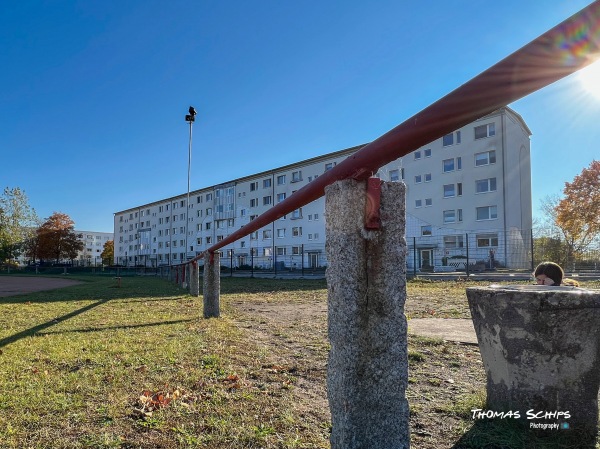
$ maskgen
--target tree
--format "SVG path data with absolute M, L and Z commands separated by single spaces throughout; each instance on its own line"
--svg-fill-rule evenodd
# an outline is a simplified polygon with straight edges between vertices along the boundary
M 107 260 L 109 265 L 113 264 L 114 260 L 114 241 L 112 240 L 108 240 L 104 245 L 103 250 L 101 254 L 101 256 L 103 263 Z
M 37 230 L 38 244 L 37 251 L 39 259 L 54 259 L 57 263 L 62 259 L 76 259 L 78 251 L 82 250 L 84 246 L 82 242 L 74 231 L 74 223 L 70 217 L 66 214 L 58 212 L 54 212 Z
M 572 182 L 565 182 L 564 196 L 555 207 L 556 217 L 556 224 L 560 229 L 566 239 L 568 250 L 568 261 L 572 260 L 574 255 L 587 248 L 594 239 L 600 235 L 600 161 L 593 160 L 588 168 L 584 168 L 580 174 L 576 176 Z
M 24 191 L 17 187 L 13 188 L 6 187 L 0 197 L 0 260 L 13 259 L 19 255 L 26 241 L 33 233 L 34 228 L 38 225 L 38 219 L 34 209 L 29 204 L 27 196 Z

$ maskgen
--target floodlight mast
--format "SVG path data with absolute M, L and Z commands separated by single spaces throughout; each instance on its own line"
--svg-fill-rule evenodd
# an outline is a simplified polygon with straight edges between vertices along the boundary
M 195 121 L 196 111 L 194 107 L 190 106 L 188 110 L 189 113 L 185 117 L 186 122 L 189 122 L 189 134 L 188 157 L 187 187 L 186 212 L 186 223 L 185 230 L 186 234 L 185 239 L 185 259 L 187 262 L 188 256 L 188 240 L 189 210 L 190 188 L 191 159 L 192 151 L 192 125 Z
M 205 251 L 211 253 L 255 231 L 281 217 L 323 196 L 325 187 L 336 181 L 348 178 L 364 180 L 376 172 L 382 166 L 417 149 L 422 146 L 550 84 L 563 78 L 600 59 L 600 0 L 596 0 L 588 6 L 431 105 L 367 145 L 249 223 Z M 201 259 L 202 254 L 192 260 Z

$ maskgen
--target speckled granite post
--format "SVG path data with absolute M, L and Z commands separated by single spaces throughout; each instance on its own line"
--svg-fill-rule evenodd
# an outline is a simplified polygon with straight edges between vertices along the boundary
M 328 329 L 331 348 L 328 361 L 327 384 L 329 402 L 332 418 L 331 449 L 405 449 L 409 447 L 409 411 L 405 393 L 407 385 L 407 330 L 404 308 L 406 290 L 405 253 L 405 186 L 401 183 L 386 183 L 382 184 L 381 213 L 381 230 L 365 231 L 364 226 L 366 183 L 343 179 L 326 188 L 326 248 L 328 264 L 326 275 L 328 286 Z
M 490 410 L 501 411 L 519 410 L 529 428 L 531 422 L 566 423 L 571 431 L 596 434 L 598 421 L 598 393 L 600 382 L 600 292 L 569 287 L 531 286 L 493 286 L 482 288 L 467 288 L 467 295 L 484 365 L 487 372 L 487 406 Z M 545 419 L 527 419 L 527 410 L 554 412 L 564 412 L 555 418 Z
M 200 293 L 199 282 L 199 271 L 198 262 L 196 261 L 189 264 L 190 268 L 189 287 L 190 285 L 190 295 L 193 296 L 198 297 Z
M 203 290 L 204 318 L 220 317 L 220 253 L 216 252 L 211 255 L 211 254 L 207 252 L 204 256 Z M 211 263 L 211 256 L 213 259 Z

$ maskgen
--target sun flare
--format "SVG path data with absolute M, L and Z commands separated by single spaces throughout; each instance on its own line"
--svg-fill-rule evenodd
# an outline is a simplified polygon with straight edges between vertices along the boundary
M 579 74 L 581 83 L 585 90 L 600 100 L 600 61 L 598 61 L 581 70 Z

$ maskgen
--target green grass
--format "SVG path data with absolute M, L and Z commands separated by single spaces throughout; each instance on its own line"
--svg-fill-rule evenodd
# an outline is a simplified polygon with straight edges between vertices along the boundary
M 329 448 L 330 425 L 324 390 L 327 346 L 325 317 L 298 320 L 289 310 L 293 306 L 324 305 L 327 295 L 325 281 L 222 278 L 221 285 L 222 318 L 206 320 L 202 318 L 202 298 L 193 298 L 173 284 L 153 277 L 126 277 L 118 289 L 112 277 L 72 276 L 82 284 L 62 289 L 0 299 L 3 324 L 0 328 L 0 449 L 42 448 L 165 448 Z M 467 376 L 460 383 L 457 371 L 479 373 L 477 348 L 450 344 L 438 339 L 411 336 L 409 344 L 410 374 L 409 400 L 415 416 L 434 422 L 458 422 L 463 431 L 444 433 L 445 446 L 459 439 L 457 447 L 486 447 L 493 442 L 508 441 L 506 447 L 524 447 L 520 441 L 510 441 L 511 432 L 487 423 L 475 423 L 468 416 L 471 406 L 481 405 L 483 398 L 474 391 L 483 384 Z M 412 281 L 407 284 L 406 314 L 412 316 L 470 317 L 463 288 L 473 282 L 430 282 Z M 426 434 L 415 447 L 438 447 L 439 440 L 426 446 Z M 287 322 L 272 318 L 288 307 Z M 447 383 L 452 376 L 457 382 Z
M 119 448 L 327 447 L 327 431 L 302 432 L 304 425 L 290 417 L 290 388 L 283 388 L 279 377 L 264 372 L 259 350 L 226 316 L 217 320 L 203 320 L 201 298 L 193 298 L 172 283 L 150 277 L 126 278 L 118 289 L 113 279 L 90 277 L 77 277 L 83 284 L 58 290 L 0 299 L 4 325 L 0 330 L 0 448 Z M 144 411 L 142 397 L 145 391 L 175 397 L 167 406 Z M 223 290 L 235 297 L 247 288 L 244 280 L 224 281 Z M 303 296 L 294 284 L 284 287 Z M 255 284 L 257 291 L 265 287 Z

